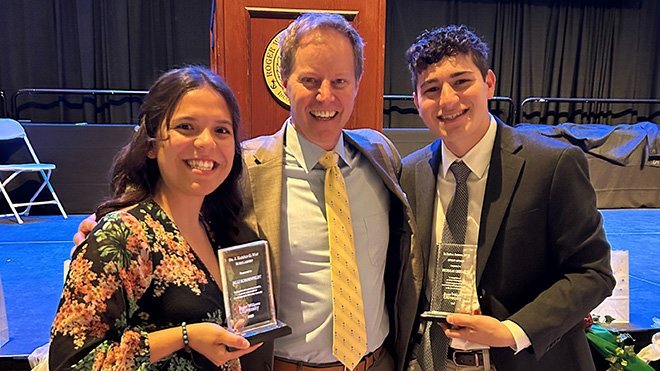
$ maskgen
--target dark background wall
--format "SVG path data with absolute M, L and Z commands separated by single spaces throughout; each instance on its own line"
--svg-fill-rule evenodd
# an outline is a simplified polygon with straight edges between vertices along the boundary
M 488 42 L 491 48 L 491 65 L 498 78 L 496 95 L 508 96 L 517 101 L 529 96 L 593 97 L 608 98 L 660 98 L 660 1 L 653 0 L 388 0 L 387 7 L 385 94 L 410 94 L 412 90 L 403 53 L 423 29 L 450 23 L 463 23 L 472 28 Z M 210 44 L 209 27 L 213 0 L 0 0 L 0 86 L 9 98 L 19 88 L 69 88 L 146 90 L 160 73 L 172 67 L 190 63 L 208 65 Z M 115 151 L 130 138 L 132 127 L 85 127 L 59 124 L 55 126 L 35 125 L 28 128 L 42 161 L 55 163 L 59 166 L 52 179 L 67 209 L 73 213 L 88 213 L 107 195 L 108 171 Z M 19 100 L 20 118 L 39 123 L 136 123 L 140 97 L 46 97 L 23 97 Z M 384 115 L 384 127 L 423 127 L 416 114 L 395 113 Z M 19 155 L 6 146 L 0 149 L 0 159 L 15 159 Z M 411 101 L 386 101 L 386 110 L 391 104 L 411 107 Z M 417 147 L 423 132 L 414 132 L 413 142 Z M 635 123 L 637 111 L 625 120 Z M 640 107 L 640 114 L 650 107 Z M 0 213 L 7 206 L 1 202 Z M 16 188 L 13 192 L 28 192 Z
M 9 98 L 19 88 L 69 88 L 146 90 L 161 72 L 180 64 L 209 64 L 209 25 L 212 0 L 0 0 L 0 87 Z M 131 137 L 134 126 L 120 125 L 68 125 L 61 122 L 120 123 L 137 123 L 139 97 L 88 97 L 70 96 L 60 99 L 56 96 L 41 96 L 20 99 L 21 119 L 30 119 L 34 122 L 56 122 L 51 125 L 24 125 L 42 162 L 58 164 L 51 179 L 67 212 L 89 214 L 109 193 L 109 171 L 114 155 Z M 23 175 L 9 187 L 13 199 L 28 199 L 37 187 L 36 179 L 30 175 Z M 4 143 L 0 148 L 0 163 L 27 161 L 28 154 Z M 57 209 L 51 206 L 36 206 L 31 214 L 57 213 Z M 0 214 L 10 212 L 6 202 L 0 196 Z
M 423 29 L 450 23 L 464 23 L 484 37 L 491 47 L 491 65 L 498 78 L 496 95 L 509 96 L 516 101 L 529 96 L 660 98 L 660 1 L 654 0 L 389 0 L 387 4 L 387 28 L 385 94 L 410 94 L 411 90 L 403 53 Z M 188 63 L 209 64 L 209 24 L 212 0 L 0 0 L 0 86 L 9 98 L 19 88 L 147 89 L 158 74 L 172 67 Z M 20 100 L 21 117 L 39 121 L 135 122 L 137 104 L 111 109 L 107 98 L 100 98 L 99 109 L 86 104 L 77 97 L 53 103 L 53 96 L 45 99 Z M 385 126 L 419 125 L 413 114 L 408 119 L 395 116 L 386 118 Z
M 516 101 L 532 96 L 619 98 L 660 98 L 660 1 L 654 0 L 437 0 L 389 0 L 387 6 L 387 23 L 385 92 L 392 94 L 411 94 L 410 78 L 403 55 L 407 48 L 424 29 L 439 25 L 461 23 L 467 25 L 486 40 L 491 49 L 491 65 L 497 77 L 496 95 L 512 97 Z M 391 116 L 392 125 L 414 126 L 421 123 L 414 115 Z M 639 114 L 645 114 L 660 107 L 641 106 Z M 636 122 L 634 116 L 626 119 Z
M 15 89 L 23 88 L 147 89 L 160 73 L 172 67 L 188 63 L 209 65 L 209 25 L 212 0 L 29 0 L 0 0 L 0 86 L 10 98 Z M 79 98 L 69 97 L 67 101 L 56 105 L 64 108 L 53 110 L 23 110 L 20 118 L 30 118 L 34 121 L 51 121 L 123 123 L 135 121 L 137 104 L 119 109 L 108 109 L 103 103 L 97 111 L 92 105 L 84 105 L 84 112 L 76 108 L 82 104 Z M 54 100 L 52 96 L 45 100 L 36 100 L 46 106 Z

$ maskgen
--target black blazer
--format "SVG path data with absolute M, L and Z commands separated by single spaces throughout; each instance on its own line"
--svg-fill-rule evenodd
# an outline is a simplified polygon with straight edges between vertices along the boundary
M 497 120 L 497 132 L 489 168 L 478 241 L 477 266 L 477 290 L 482 313 L 503 320 L 508 319 L 516 323 L 525 331 L 532 345 L 515 356 L 511 348 L 492 348 L 491 353 L 497 370 L 588 370 L 594 367 L 584 330 L 583 318 L 606 297 L 610 295 L 615 283 L 610 266 L 610 249 L 602 227 L 602 216 L 596 208 L 595 193 L 589 181 L 587 160 L 581 150 L 552 139 L 518 131 Z M 401 184 L 407 194 L 417 222 L 417 240 L 422 246 L 426 268 L 431 244 L 433 213 L 437 174 L 441 161 L 441 139 L 404 158 Z

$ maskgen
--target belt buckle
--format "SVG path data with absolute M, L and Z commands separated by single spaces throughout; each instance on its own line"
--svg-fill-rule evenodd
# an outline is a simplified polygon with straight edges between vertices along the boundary
M 479 361 L 479 353 L 474 351 L 464 351 L 454 350 L 453 354 L 452 355 L 452 360 L 456 366 L 468 366 L 477 367 L 481 366 L 480 362 Z M 457 355 L 472 355 L 474 358 L 474 363 L 472 364 L 467 364 L 459 363 L 457 360 Z

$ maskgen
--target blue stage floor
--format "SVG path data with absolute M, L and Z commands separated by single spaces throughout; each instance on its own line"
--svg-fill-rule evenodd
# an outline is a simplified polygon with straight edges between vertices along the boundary
M 25 217 L 26 224 L 20 225 L 9 219 L 0 219 L 0 275 L 3 285 L 9 324 L 10 341 L 0 349 L 0 357 L 12 355 L 27 355 L 35 348 L 48 341 L 50 325 L 58 303 L 63 281 L 63 262 L 68 258 L 72 245 L 71 238 L 83 216 L 71 216 L 66 221 L 60 216 Z M 653 317 L 660 318 L 660 209 L 634 209 L 630 210 L 603 210 L 607 235 L 614 250 L 629 250 L 630 270 L 631 323 L 639 327 L 648 328 L 654 326 Z

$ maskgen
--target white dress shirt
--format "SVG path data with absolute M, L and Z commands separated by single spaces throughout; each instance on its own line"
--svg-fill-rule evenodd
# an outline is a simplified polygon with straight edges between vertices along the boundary
M 325 169 L 317 162 L 326 151 L 300 136 L 289 122 L 286 127 L 285 142 L 285 171 L 282 200 L 280 299 L 278 303 L 278 318 L 292 327 L 293 334 L 275 340 L 275 356 L 312 363 L 328 363 L 338 361 L 332 354 L 333 334 L 331 276 L 327 224 L 325 214 L 324 185 Z M 390 196 L 384 183 L 368 160 L 341 137 L 334 150 L 339 156 L 339 166 L 345 179 L 352 217 L 357 261 L 364 304 L 367 335 L 367 351 L 372 352 L 382 345 L 389 331 L 389 318 L 384 303 L 385 296 L 384 273 L 389 237 L 389 218 Z
M 497 128 L 495 119 L 491 116 L 489 126 L 483 138 L 461 158 L 454 155 L 442 142 L 442 162 L 438 174 L 435 203 L 434 222 L 435 231 L 432 237 L 432 245 L 429 262 L 435 262 L 438 248 L 442 238 L 447 209 L 455 192 L 455 178 L 449 169 L 452 163 L 459 160 L 465 163 L 471 171 L 466 182 L 468 190 L 468 203 L 467 224 L 465 240 L 465 245 L 478 245 L 480 221 L 489 169 Z M 471 272 L 471 276 L 461 289 L 461 293 L 466 292 L 471 293 L 471 308 L 477 313 L 481 312 L 476 290 L 476 255 L 473 260 L 464 263 L 463 270 Z M 515 351 L 519 351 L 531 345 L 530 340 L 521 328 L 514 322 L 507 320 L 502 323 L 510 330 L 516 342 Z M 459 339 L 451 339 L 451 347 L 458 349 L 486 349 L 488 346 Z M 431 263 L 428 267 L 428 277 L 434 277 L 435 269 L 435 264 Z M 431 296 L 432 285 L 426 285 L 426 293 L 429 303 Z M 438 281 L 431 284 L 440 284 Z

